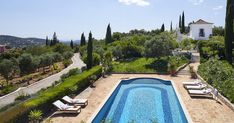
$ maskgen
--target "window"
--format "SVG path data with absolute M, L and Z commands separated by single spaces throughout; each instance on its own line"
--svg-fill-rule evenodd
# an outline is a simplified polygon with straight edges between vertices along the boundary
M 199 33 L 199 37 L 205 37 L 204 29 L 200 29 Z

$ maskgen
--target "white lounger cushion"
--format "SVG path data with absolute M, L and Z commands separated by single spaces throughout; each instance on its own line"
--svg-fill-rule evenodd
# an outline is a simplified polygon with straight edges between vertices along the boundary
M 187 89 L 201 89 L 207 87 L 207 85 L 205 84 L 200 84 L 196 85 L 188 85 L 184 87 Z
M 212 92 L 212 89 L 208 88 L 210 89 L 198 90 L 188 90 L 189 94 L 195 94 L 204 95 L 208 94 Z
M 64 113 L 77 113 L 81 112 L 81 107 L 79 106 L 75 106 L 77 107 L 67 105 L 63 103 L 59 100 L 56 101 L 52 104 L 55 105 L 59 110 L 59 112 Z
M 195 81 L 193 82 L 182 82 L 183 85 L 196 85 L 201 83 L 203 83 L 199 81 Z
M 85 99 L 73 99 L 68 96 L 63 96 L 65 97 L 61 98 L 69 103 L 85 103 L 89 100 Z
M 53 103 L 57 108 L 59 108 L 61 110 L 76 110 L 80 107 L 76 107 L 76 108 L 73 106 L 68 105 L 63 103 L 59 100 L 58 100 Z

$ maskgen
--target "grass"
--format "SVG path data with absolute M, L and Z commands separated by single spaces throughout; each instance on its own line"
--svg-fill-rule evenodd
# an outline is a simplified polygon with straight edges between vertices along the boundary
M 113 70 L 111 70 L 115 73 L 156 73 L 167 74 L 168 72 L 168 60 L 170 60 L 166 57 L 162 57 L 164 58 L 136 58 L 123 61 L 115 61 L 111 64 L 113 64 Z M 188 61 L 189 60 L 178 57 L 180 58 L 177 61 L 176 67 L 178 67 L 188 62 Z
M 115 61 L 113 63 L 113 72 L 140 72 L 138 73 L 145 72 L 149 72 L 147 73 L 153 72 L 157 72 L 152 68 L 146 67 L 146 66 L 151 64 L 157 59 L 151 58 L 134 58 L 136 59 L 132 59 L 128 61 L 123 61 L 119 62 Z

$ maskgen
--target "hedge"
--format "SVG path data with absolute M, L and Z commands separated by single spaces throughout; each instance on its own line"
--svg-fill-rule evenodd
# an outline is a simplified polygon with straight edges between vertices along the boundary
M 91 69 L 80 74 L 75 75 L 65 79 L 64 82 L 52 88 L 49 88 L 49 89 L 42 92 L 36 97 L 28 100 L 13 107 L 0 114 L 0 118 L 1 118 L 0 122 L 2 123 L 9 122 L 27 122 L 28 120 L 27 115 L 28 117 L 29 112 L 34 109 L 38 109 L 43 111 L 43 113 L 50 111 L 51 108 L 53 107 L 52 104 L 55 101 L 62 98 L 63 96 L 74 93 L 83 89 L 89 85 L 89 77 L 93 75 L 99 76 L 97 78 L 101 77 L 102 69 L 100 66 L 96 66 Z

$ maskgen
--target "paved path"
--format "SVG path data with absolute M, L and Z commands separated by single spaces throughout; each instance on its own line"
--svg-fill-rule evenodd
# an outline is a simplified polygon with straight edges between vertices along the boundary
M 5 106 L 9 104 L 14 102 L 15 98 L 19 96 L 19 95 L 23 93 L 28 94 L 34 94 L 36 93 L 43 88 L 46 88 L 52 85 L 54 82 L 59 80 L 61 75 L 68 72 L 70 70 L 74 68 L 80 68 L 84 66 L 86 66 L 85 65 L 81 59 L 79 53 L 75 53 L 73 57 L 72 56 L 72 61 L 73 63 L 69 66 L 60 72 L 50 76 L 35 83 L 26 87 L 19 88 L 19 89 L 9 94 L 2 97 L 0 97 L 0 108 Z
M 195 52 L 192 52 L 192 63 L 189 64 L 189 65 L 194 67 L 194 70 L 197 71 L 198 69 L 199 64 L 200 66 L 200 57 L 199 53 Z M 178 75 L 184 75 L 191 76 L 189 68 L 189 66 L 186 66 L 185 68 L 178 72 Z

